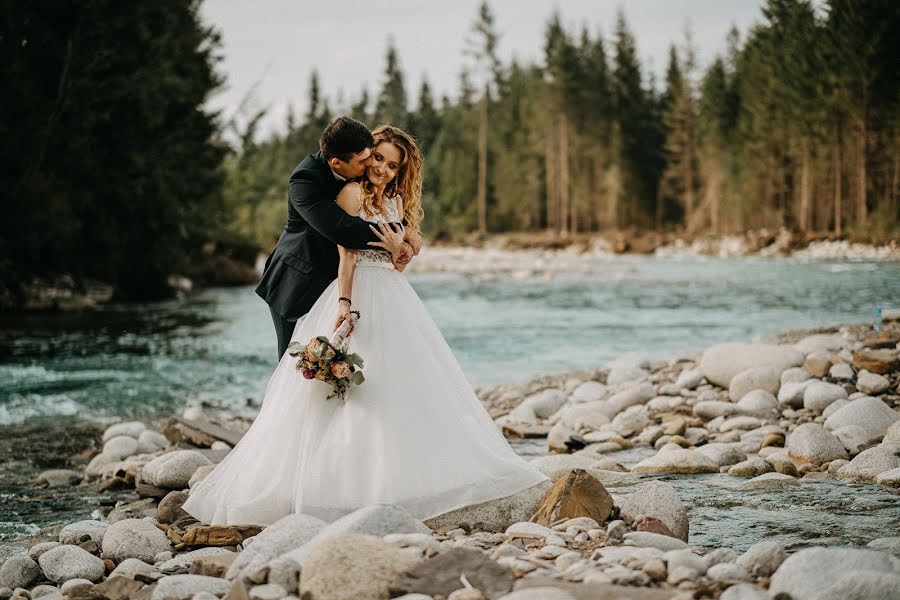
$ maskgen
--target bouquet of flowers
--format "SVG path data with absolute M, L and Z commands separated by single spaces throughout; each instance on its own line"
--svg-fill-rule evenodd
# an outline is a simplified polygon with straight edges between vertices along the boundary
M 362 372 L 363 360 L 358 354 L 346 352 L 345 340 L 352 327 L 352 323 L 348 320 L 343 322 L 330 339 L 324 336 L 315 337 L 305 344 L 293 341 L 288 347 L 288 353 L 292 356 L 299 357 L 295 367 L 307 379 L 315 379 L 332 385 L 333 390 L 326 399 L 338 398 L 345 400 L 349 385 L 360 385 L 365 380 Z

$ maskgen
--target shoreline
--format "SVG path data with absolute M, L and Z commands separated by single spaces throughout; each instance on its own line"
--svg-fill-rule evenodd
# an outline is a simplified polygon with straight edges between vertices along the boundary
M 732 503 L 758 495 L 804 494 L 814 506 L 827 501 L 814 491 L 826 483 L 839 502 L 829 510 L 841 511 L 845 499 L 900 494 L 900 312 L 886 311 L 880 333 L 869 324 L 836 324 L 812 329 L 789 330 L 747 343 L 714 345 L 701 351 L 654 362 L 629 354 L 596 368 L 541 375 L 522 382 L 476 388 L 480 400 L 514 447 L 528 446 L 531 462 L 553 481 L 507 498 L 463 508 L 420 524 L 403 516 L 411 528 L 384 533 L 363 515 L 401 508 L 364 508 L 336 530 L 375 535 L 369 552 L 409 555 L 408 568 L 456 569 L 441 558 L 453 549 L 468 549 L 509 575 L 511 590 L 538 583 L 582 593 L 626 585 L 671 598 L 682 592 L 713 596 L 733 586 L 748 593 L 792 589 L 793 582 L 822 576 L 804 558 L 817 553 L 855 577 L 854 561 L 878 572 L 890 556 L 900 557 L 900 538 L 891 537 L 891 521 L 900 524 L 900 512 L 888 505 L 887 521 L 874 514 L 860 538 L 868 548 L 842 546 L 840 539 L 818 546 L 812 525 L 799 520 L 811 507 L 801 507 L 786 539 L 807 541 L 781 543 L 765 538 L 736 552 L 728 535 L 701 518 L 695 494 L 730 495 Z M 32 482 L 46 496 L 86 493 L 102 498 L 90 519 L 45 528 L 31 537 L 0 543 L 0 555 L 33 574 L 21 589 L 44 587 L 48 600 L 65 597 L 56 585 L 77 577 L 57 574 L 44 552 L 77 554 L 84 564 L 96 560 L 94 571 L 77 573 L 85 590 L 101 592 L 111 585 L 133 586 L 138 598 L 154 598 L 180 577 L 194 594 L 205 589 L 217 596 L 242 586 L 254 596 L 273 590 L 276 597 L 293 597 L 309 589 L 299 564 L 285 575 L 270 558 L 266 572 L 229 573 L 217 560 L 238 564 L 269 529 L 203 526 L 179 509 L 190 489 L 220 461 L 252 422 L 249 418 L 208 413 L 193 405 L 177 415 L 98 426 L 68 446 L 60 444 L 57 462 L 70 452 L 67 468 L 47 470 Z M 161 537 L 147 549 L 138 544 L 118 546 L 106 540 L 128 526 Z M 271 526 L 272 537 L 291 530 L 290 519 Z M 141 558 L 143 575 L 125 572 Z M 565 502 L 570 492 L 583 499 L 576 507 Z M 332 548 L 332 552 L 351 552 L 352 545 Z M 88 438 L 96 441 L 77 449 Z

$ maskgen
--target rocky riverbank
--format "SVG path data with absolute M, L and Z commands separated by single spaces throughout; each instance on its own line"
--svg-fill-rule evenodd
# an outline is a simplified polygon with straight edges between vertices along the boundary
M 786 332 L 770 340 L 716 345 L 699 354 L 660 362 L 627 355 L 601 368 L 539 377 L 523 383 L 478 389 L 479 396 L 513 445 L 528 441 L 536 450 L 531 461 L 553 481 L 513 496 L 457 510 L 422 523 L 398 506 L 373 504 L 330 524 L 302 514 L 288 516 L 269 526 L 212 527 L 195 521 L 181 509 L 192 485 L 201 480 L 240 438 L 250 421 L 191 408 L 165 421 L 117 423 L 106 428 L 86 468 L 45 470 L 33 483 L 64 493 L 77 488 L 111 498 L 92 518 L 46 529 L 34 536 L 0 546 L 0 599 L 228 598 L 523 600 L 718 598 L 726 600 L 896 598 L 900 583 L 900 539 L 894 522 L 854 547 L 819 546 L 814 538 L 792 546 L 765 539 L 737 552 L 726 539 L 700 545 L 694 539 L 704 525 L 677 487 L 683 478 L 733 478 L 747 497 L 779 490 L 789 493 L 830 483 L 846 486 L 846 502 L 854 502 L 862 485 L 900 495 L 900 315 L 888 313 L 882 331 L 859 325 Z

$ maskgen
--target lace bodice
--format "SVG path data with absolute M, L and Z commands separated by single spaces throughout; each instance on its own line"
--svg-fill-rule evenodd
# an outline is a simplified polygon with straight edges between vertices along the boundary
M 383 209 L 381 213 L 373 215 L 367 214 L 364 208 L 361 208 L 358 214 L 359 218 L 371 223 L 379 223 L 402 222 L 402 216 L 400 208 L 400 199 L 398 195 L 390 198 L 385 198 Z M 371 266 L 392 269 L 394 268 L 390 253 L 385 250 L 377 249 L 369 250 L 357 250 L 357 257 L 356 266 Z

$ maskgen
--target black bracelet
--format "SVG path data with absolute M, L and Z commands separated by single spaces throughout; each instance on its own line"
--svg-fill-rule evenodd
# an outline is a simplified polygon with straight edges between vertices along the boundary
M 341 301 L 345 301 L 349 304 L 348 305 L 352 306 L 352 301 L 348 298 L 343 296 L 338 299 L 339 303 Z
M 359 320 L 361 316 L 359 311 L 354 310 L 349 312 L 354 315 L 355 315 L 357 320 Z

